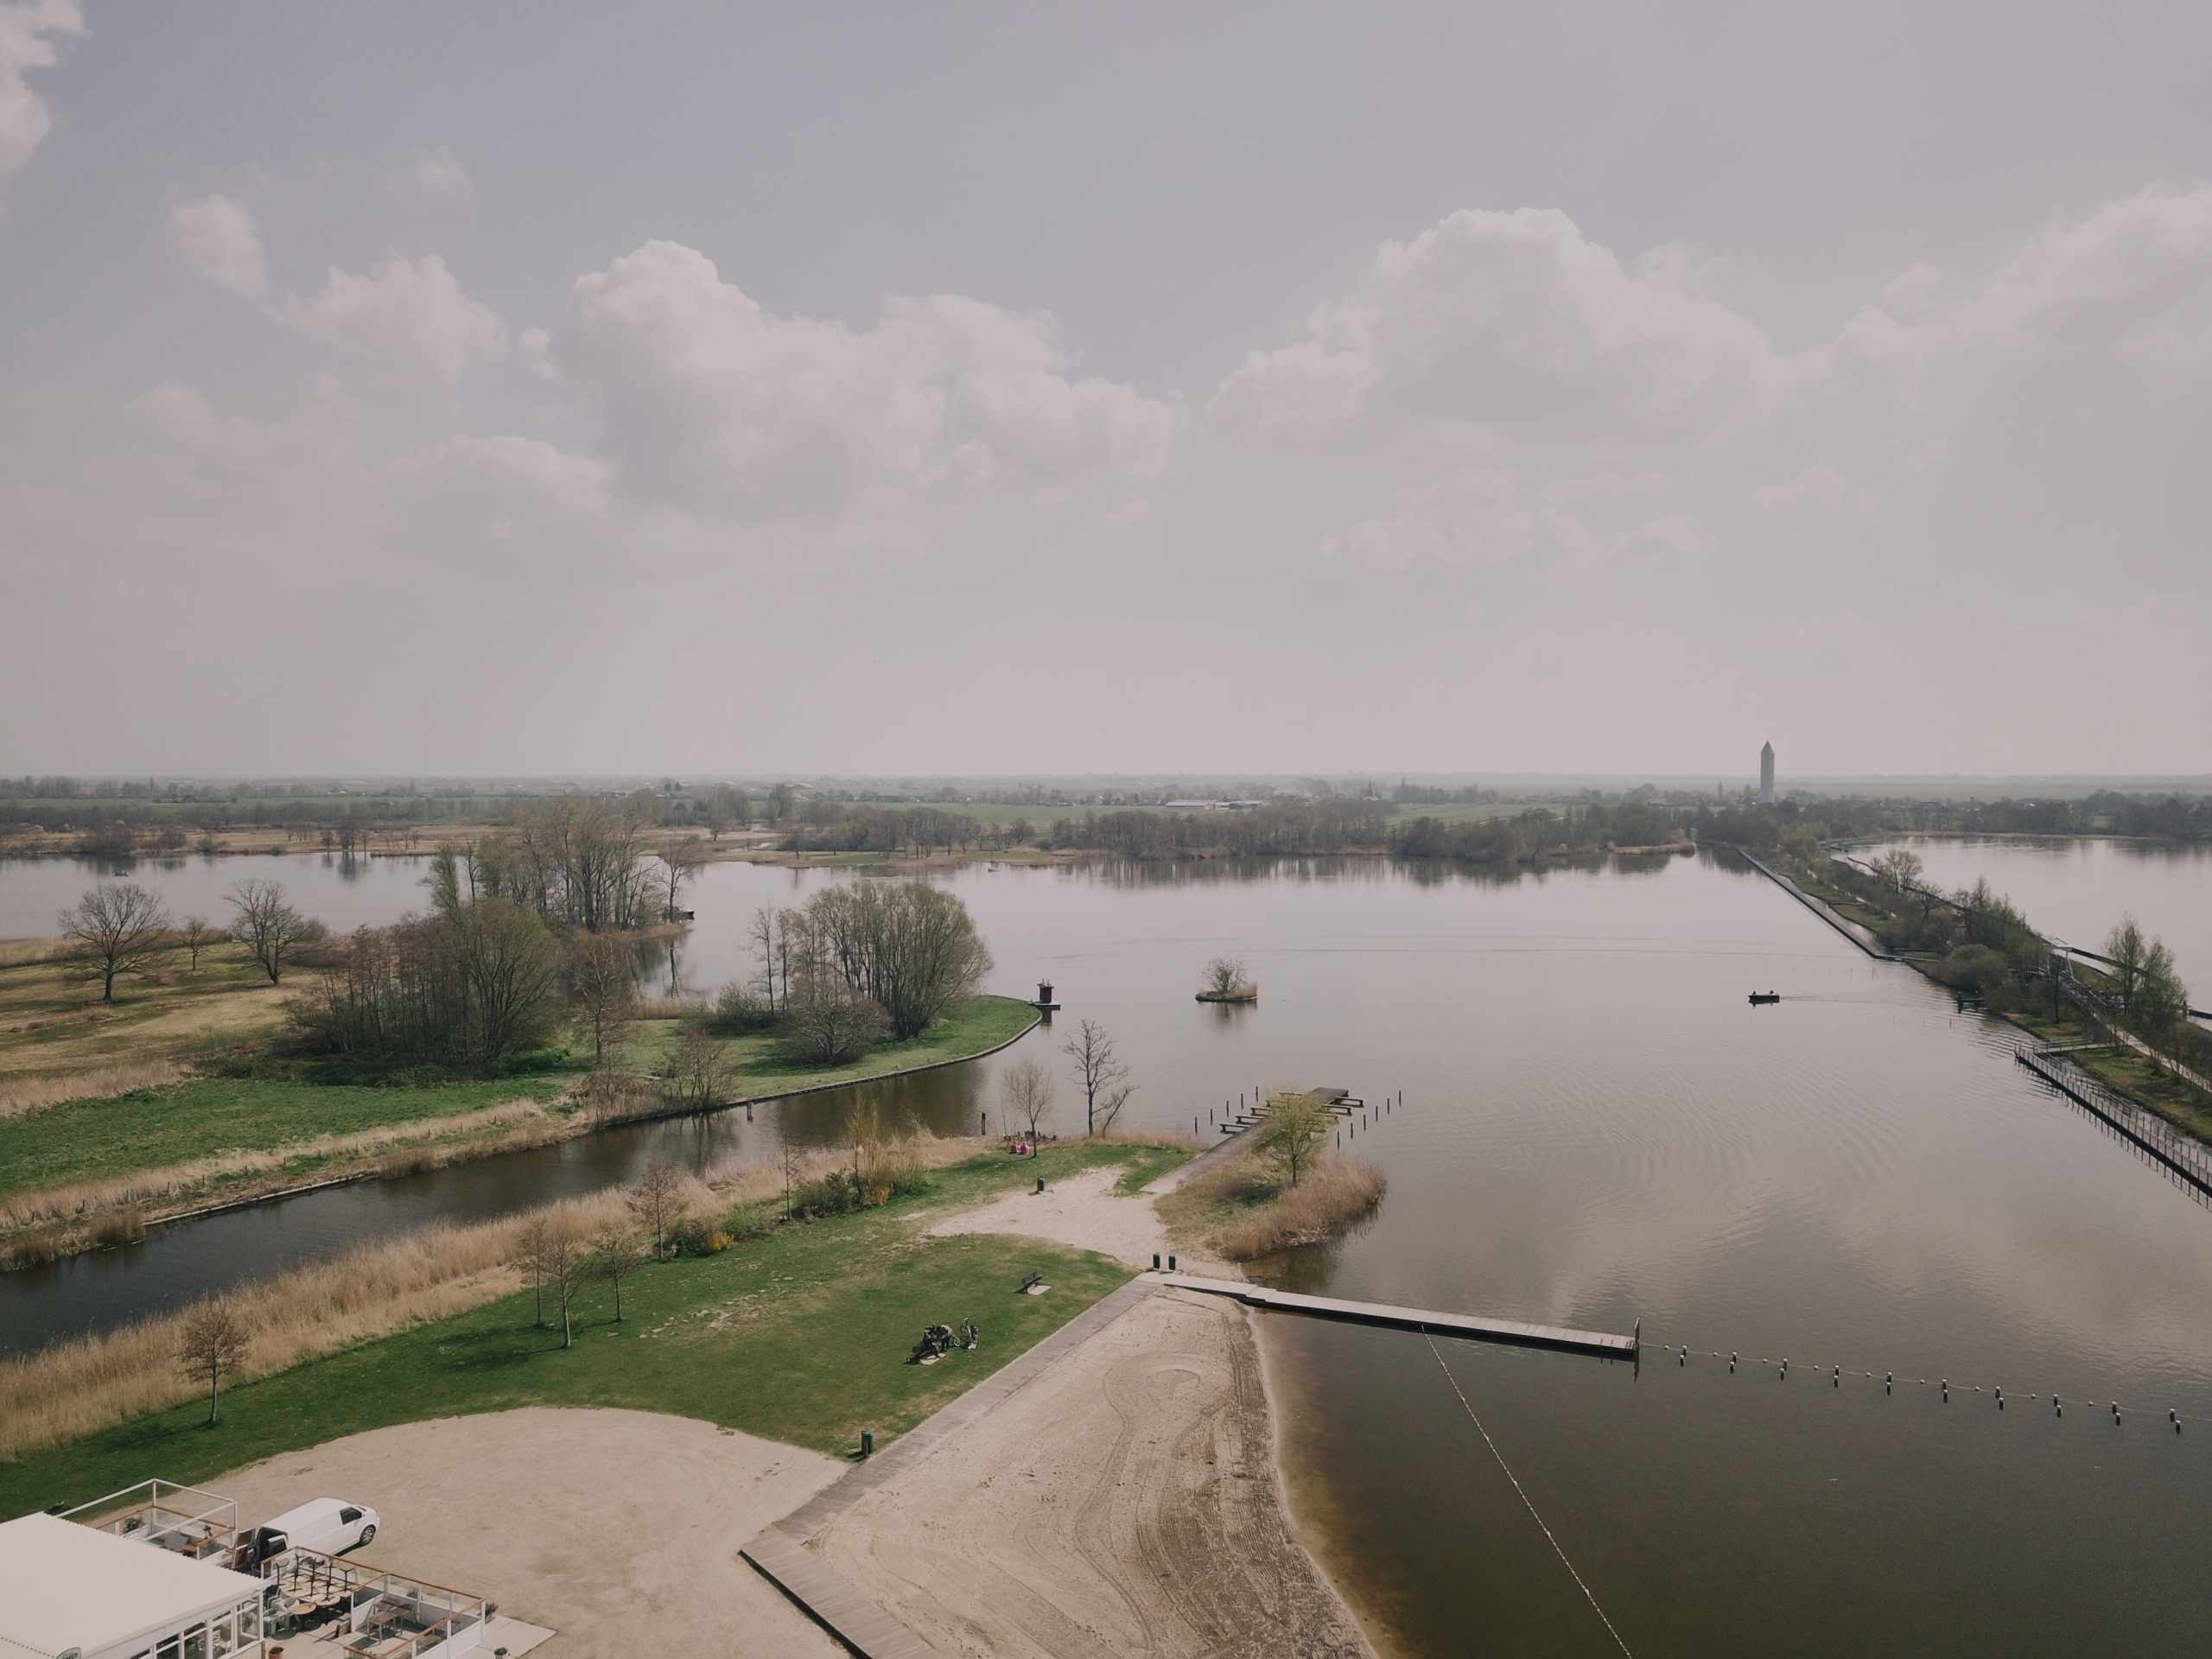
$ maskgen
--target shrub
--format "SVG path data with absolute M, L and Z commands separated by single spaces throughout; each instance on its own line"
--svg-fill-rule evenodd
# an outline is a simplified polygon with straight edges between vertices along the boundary
M 1952 951 L 1938 968 L 1938 978 L 1955 988 L 1986 995 L 1998 991 L 2010 981 L 2011 970 L 2005 958 L 1994 950 L 1981 944 L 1967 944 Z
M 717 1035 L 730 1036 L 770 1028 L 780 1022 L 779 1012 L 743 986 L 734 982 L 722 988 L 716 999 L 708 1022 Z

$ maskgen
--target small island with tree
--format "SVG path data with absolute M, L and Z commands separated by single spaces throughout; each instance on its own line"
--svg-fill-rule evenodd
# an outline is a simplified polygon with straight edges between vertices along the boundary
M 1196 1000 L 1201 1002 L 1223 1003 L 1256 1002 L 1259 992 L 1256 983 L 1247 977 L 1247 964 L 1242 959 L 1223 957 L 1211 960 L 1204 969 L 1204 988 L 1198 993 Z

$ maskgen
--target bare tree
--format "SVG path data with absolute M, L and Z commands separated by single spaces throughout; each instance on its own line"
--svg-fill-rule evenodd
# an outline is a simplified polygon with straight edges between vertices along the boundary
M 675 920 L 682 884 L 692 879 L 709 861 L 708 853 L 698 846 L 696 837 L 670 840 L 655 855 L 661 867 L 660 880 L 665 882 L 664 919 Z
M 545 1260 L 551 1225 L 543 1215 L 531 1217 L 517 1236 L 514 1264 L 529 1281 L 535 1294 L 534 1325 L 543 1326 L 543 1299 L 545 1282 Z
M 1027 1122 L 1029 1141 L 1033 1149 L 1039 1137 L 1042 1122 L 1051 1115 L 1056 1099 L 1056 1082 L 1048 1066 L 1033 1056 L 1010 1065 L 1000 1075 L 1000 1090 L 1004 1109 L 1012 1116 Z
M 623 1281 L 645 1258 L 636 1230 L 610 1218 L 598 1225 L 593 1235 L 593 1268 L 613 1287 L 615 1322 L 623 1321 L 621 1290 Z
M 1264 1116 L 1255 1137 L 1255 1147 L 1286 1173 L 1294 1187 L 1322 1156 L 1325 1137 L 1333 1122 L 1333 1115 L 1313 1093 L 1300 1089 L 1287 1088 L 1270 1091 Z
M 1923 861 L 1916 855 L 1904 849 L 1897 849 L 1873 861 L 1871 868 L 1901 897 L 1919 880 L 1924 870 Z
M 1205 982 L 1208 990 L 1217 995 L 1226 996 L 1233 993 L 1244 982 L 1247 970 L 1246 964 L 1241 958 L 1217 957 L 1208 963 L 1205 970 Z
M 571 1001 L 578 1024 L 592 1036 L 595 1066 L 605 1065 L 607 1044 L 618 1039 L 635 1016 L 638 1004 L 635 982 L 635 954 L 628 937 L 612 933 L 581 936 L 569 951 L 566 970 Z
M 667 1073 L 667 1092 L 683 1105 L 699 1111 L 721 1103 L 721 1097 L 736 1077 L 736 1068 L 728 1051 L 707 1031 L 703 1024 L 694 1022 L 685 1026 Z
M 179 1366 L 194 1380 L 204 1380 L 210 1390 L 210 1425 L 218 1421 L 220 1388 L 226 1378 L 234 1376 L 246 1353 L 249 1339 L 246 1329 L 227 1303 L 210 1300 L 194 1308 L 183 1321 L 175 1357 Z
M 1100 1022 L 1085 1018 L 1076 1033 L 1061 1048 L 1074 1062 L 1077 1086 L 1086 1096 L 1086 1135 L 1093 1135 L 1110 1127 L 1135 1089 L 1127 1081 L 1130 1070 L 1116 1055 L 1114 1040 Z
M 808 1064 L 836 1065 L 852 1062 L 889 1033 L 889 1021 L 881 1007 L 833 974 L 810 965 L 802 974 L 797 989 L 785 994 L 784 1022 L 786 1039 L 792 1055 Z
M 92 958 L 92 974 L 103 982 L 102 1001 L 112 1001 L 114 981 L 120 976 L 143 974 L 149 964 L 169 947 L 170 918 L 158 895 L 135 882 L 103 884 L 86 892 L 75 907 L 60 912 L 58 922 L 63 934 L 86 945 Z
M 777 985 L 775 955 L 775 912 L 765 905 L 756 909 L 747 922 L 747 937 L 756 950 L 761 963 L 760 982 L 772 1015 L 775 1012 Z
M 594 1262 L 585 1241 L 573 1226 L 549 1222 L 540 1257 L 543 1283 L 555 1294 L 562 1319 L 564 1350 L 573 1347 L 572 1302 L 589 1279 Z
M 287 959 L 300 946 L 324 937 L 323 925 L 303 915 L 289 903 L 282 882 L 250 879 L 235 885 L 226 899 L 236 913 L 230 931 L 232 938 L 244 944 L 273 984 L 279 983 Z
M 2137 993 L 2143 979 L 2150 945 L 2133 913 L 2125 915 L 2120 924 L 2112 929 L 2104 943 L 2104 952 L 2119 995 L 2123 1014 L 2133 1014 Z
M 664 1160 L 655 1160 L 625 1194 L 625 1203 L 640 1226 L 652 1231 L 652 1252 L 657 1260 L 664 1253 L 666 1232 L 681 1214 L 682 1177 L 672 1164 Z
M 213 941 L 215 935 L 207 918 L 198 914 L 186 917 L 180 931 L 180 938 L 190 954 L 190 970 L 196 975 L 198 957 L 201 950 Z

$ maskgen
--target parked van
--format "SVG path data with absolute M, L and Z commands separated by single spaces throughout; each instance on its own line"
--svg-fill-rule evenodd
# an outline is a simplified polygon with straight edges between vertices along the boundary
M 335 1498 L 317 1498 L 272 1518 L 258 1530 L 264 1560 L 288 1548 L 304 1548 L 325 1554 L 334 1554 L 372 1542 L 378 1533 L 379 1516 L 373 1509 Z

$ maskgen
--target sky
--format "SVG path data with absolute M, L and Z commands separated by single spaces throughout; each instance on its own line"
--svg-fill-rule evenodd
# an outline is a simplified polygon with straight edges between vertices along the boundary
M 2200 5 L 845 5 L 158 3 L 0 0 L 0 773 L 1548 772 L 1746 776 L 1764 741 L 1797 773 L 2212 773 L 2212 10 Z

